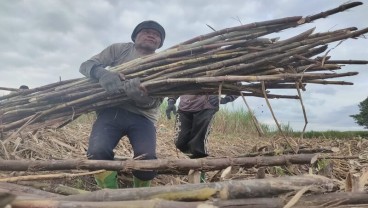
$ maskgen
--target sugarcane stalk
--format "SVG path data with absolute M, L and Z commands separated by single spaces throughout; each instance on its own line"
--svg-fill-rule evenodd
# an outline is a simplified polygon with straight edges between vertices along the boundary
M 54 198 L 60 196 L 59 194 L 52 193 L 34 188 L 26 186 L 11 183 L 1 182 L 0 183 L 0 190 L 3 192 L 7 192 L 13 194 L 17 196 L 19 195 L 32 197 L 43 198 Z
M 64 173 L 51 174 L 41 175 L 37 175 L 19 176 L 7 178 L 0 178 L 0 182 L 12 182 L 23 181 L 42 180 L 47 180 L 61 178 L 70 178 L 80 176 L 91 175 L 103 172 L 106 170 L 97 170 L 99 171 L 95 171 L 83 173 L 74 173 L 76 174 Z
M 9 91 L 14 92 L 19 91 L 19 89 L 15 88 L 1 87 L 0 86 L 0 90 Z
M 182 45 L 186 45 L 202 40 L 221 35 L 227 33 L 237 31 L 247 30 L 259 27 L 273 25 L 281 24 L 294 23 L 301 19 L 303 17 L 301 16 L 293 16 L 295 17 L 290 17 L 282 18 L 271 20 L 260 22 L 255 22 L 248 24 L 235 27 L 231 28 L 227 28 L 209 33 L 205 35 L 198 36 L 189 40 L 183 42 L 178 44 L 178 45 L 172 47 L 173 49 Z
M 324 64 L 323 66 L 320 64 L 313 64 L 309 65 L 305 65 L 294 68 L 297 73 L 306 72 L 327 71 L 342 69 L 340 65 L 332 64 Z
M 366 60 L 329 60 L 325 61 L 325 64 L 350 64 L 348 65 L 353 64 L 357 64 L 361 65 L 364 64 L 368 64 L 368 61 Z
M 201 204 L 206 205 L 202 202 L 182 202 L 166 200 L 158 199 L 145 200 L 123 201 L 99 202 L 91 202 L 69 201 L 61 201 L 50 199 L 34 199 L 32 200 L 16 200 L 10 205 L 14 208 L 27 208 L 31 207 L 44 208 L 76 208 L 74 207 L 83 208 L 102 208 L 100 207 L 107 208 L 196 208 Z
M 146 75 L 144 76 L 150 75 L 154 77 L 157 77 L 162 74 L 174 71 L 177 71 L 192 64 L 199 64 L 208 61 L 212 61 L 218 59 L 224 59 L 228 58 L 233 57 L 236 55 L 240 55 L 246 52 L 232 52 L 234 53 L 229 52 L 231 53 L 221 54 L 204 54 L 203 56 L 193 57 L 192 58 L 166 65 L 152 68 L 147 70 L 138 72 L 133 74 L 130 74 L 126 76 L 127 79 L 137 77 L 144 75 Z M 145 77 L 144 81 L 145 80 L 148 80 L 152 78 Z
M 78 89 L 73 88 L 69 88 L 64 90 L 60 90 L 55 92 L 43 93 L 37 96 L 32 96 L 31 100 L 30 98 L 29 101 L 29 102 L 33 103 L 38 102 L 47 101 L 60 97 L 64 97 L 74 93 L 77 91 L 78 92 L 88 91 L 92 91 L 92 94 L 97 93 L 104 89 L 100 88 L 100 85 L 98 84 L 89 84 L 91 85 L 82 86 L 78 87 Z M 96 88 L 97 86 L 99 89 L 98 91 Z
M 188 78 L 184 78 L 168 79 L 156 81 L 152 81 L 144 83 L 143 84 L 144 87 L 154 87 L 166 84 L 175 83 L 203 83 L 224 82 L 222 81 L 231 82 L 241 82 L 239 81 L 248 82 L 271 81 L 277 81 L 281 80 L 294 81 L 302 78 L 305 80 L 313 79 L 328 78 L 335 78 L 340 77 L 353 76 L 358 74 L 358 72 L 348 72 L 344 73 L 334 73 L 336 74 L 328 73 L 316 73 L 294 74 L 277 74 L 273 75 L 251 76 L 222 76 L 208 77 Z
M 363 4 L 362 2 L 353 2 L 349 3 L 345 3 L 336 8 L 319 13 L 314 15 L 308 16 L 306 18 L 302 18 L 304 19 L 303 21 L 307 23 L 308 23 L 317 19 L 321 18 L 325 18 L 328 16 L 344 11 L 349 9 Z
M 327 85 L 332 85 L 330 84 L 335 85 L 353 85 L 353 83 L 351 82 L 339 81 L 335 81 L 319 80 L 308 80 L 303 82 L 308 83 L 318 84 Z
M 61 184 L 51 184 L 47 182 L 31 181 L 18 181 L 17 184 L 18 185 L 26 186 L 49 192 L 54 193 L 65 195 L 72 195 L 86 193 L 91 192 L 89 191 L 88 191 L 72 187 Z
M 249 39 L 247 40 L 253 39 L 273 33 L 278 32 L 279 32 L 286 29 L 297 26 L 296 22 L 288 24 L 283 24 L 267 26 L 263 27 L 266 29 L 263 31 L 261 31 L 253 33 L 240 36 L 232 38 L 232 40 Z M 277 38 L 273 38 L 272 37 L 271 42 L 275 42 L 279 39 Z M 230 49 L 236 47 L 236 45 L 232 46 L 230 46 L 225 50 Z M 221 51 L 221 49 L 218 49 L 218 51 Z M 262 28 L 261 26 L 260 28 Z M 215 51 L 217 51 L 216 49 Z
M 328 45 L 324 45 L 322 46 L 310 49 L 306 52 L 304 53 L 299 54 L 304 57 L 311 57 L 321 53 L 325 51 L 328 47 Z M 285 65 L 294 66 L 296 65 L 295 61 L 299 59 L 293 55 L 292 57 L 288 57 L 283 59 L 278 62 L 281 65 Z
M 72 79 L 68 80 L 62 81 L 55 83 L 54 83 L 47 85 L 31 89 L 24 90 L 13 93 L 6 95 L 0 97 L 0 101 L 14 97 L 18 96 L 19 95 L 26 95 L 40 91 L 44 90 L 57 86 L 63 85 L 68 83 L 72 83 L 79 79 Z
M 284 149 L 286 150 L 276 151 L 258 152 L 254 152 L 240 155 L 237 157 L 251 157 L 263 155 L 264 156 L 271 156 L 283 154 L 289 154 L 294 153 L 293 150 L 289 149 Z M 320 148 L 308 149 L 304 149 L 300 148 L 298 151 L 298 154 L 306 154 L 325 153 L 335 153 L 337 150 L 333 148 Z
M 287 193 L 292 191 L 301 189 L 304 186 L 312 186 L 315 192 L 330 192 L 337 189 L 337 187 L 332 180 L 321 176 L 311 175 L 306 176 L 294 176 L 274 178 L 258 179 L 229 181 L 213 183 L 192 184 L 171 186 L 167 186 L 133 189 L 105 190 L 92 192 L 92 193 L 68 196 L 58 198 L 58 200 L 69 201 L 120 201 L 129 200 L 150 199 L 157 198 L 170 200 L 191 201 L 206 200 L 210 198 L 229 199 L 264 197 L 276 196 L 283 193 Z
M 330 193 L 318 194 L 307 195 L 301 196 L 294 206 L 292 206 L 293 208 L 316 207 L 314 208 L 321 207 L 365 207 L 368 202 L 367 198 L 368 194 L 366 193 L 355 193 L 339 192 L 334 193 Z M 281 208 L 285 207 L 286 203 L 291 197 L 281 197 L 279 198 L 260 198 L 244 199 L 222 200 L 214 201 L 213 205 L 217 207 L 222 207 L 226 208 L 230 207 L 259 208 Z
M 159 199 L 126 201 L 91 202 L 87 201 L 85 202 L 75 201 L 60 201 L 52 199 L 46 200 L 35 199 L 21 200 L 16 200 L 12 203 L 12 207 L 23 208 L 27 208 L 31 205 L 35 207 L 44 208 L 70 208 L 74 207 L 87 208 L 98 208 L 102 207 L 111 208 L 129 208 L 148 208 L 152 207 L 157 208 L 190 208 L 207 207 L 216 208 L 214 207 L 223 208 L 239 207 L 250 208 L 283 208 L 290 197 L 278 198 L 265 197 L 261 198 L 234 199 L 228 200 L 217 200 L 207 201 L 189 202 L 171 201 Z M 333 207 L 348 207 L 352 206 L 357 207 L 364 207 L 367 203 L 367 193 L 354 193 L 339 192 L 333 193 L 315 194 L 307 196 L 302 196 L 293 207 L 299 208 L 300 207 L 323 207 L 326 205 L 336 205 Z
M 315 155 L 311 154 L 299 154 L 297 155 L 286 155 L 267 157 L 252 157 L 248 158 L 244 157 L 240 158 L 218 158 L 186 159 L 171 159 L 149 160 L 134 160 L 118 161 L 86 160 L 66 160 L 44 161 L 16 160 L 0 160 L 0 167 L 2 171 L 34 171 L 57 170 L 68 170 L 72 169 L 89 170 L 99 170 L 103 169 L 110 170 L 118 170 L 124 172 L 129 172 L 133 170 L 163 170 L 167 169 L 187 171 L 191 169 L 198 170 L 204 170 L 206 171 L 223 169 L 230 166 L 252 167 L 257 166 L 257 167 L 264 166 L 279 166 L 289 164 L 309 164 Z

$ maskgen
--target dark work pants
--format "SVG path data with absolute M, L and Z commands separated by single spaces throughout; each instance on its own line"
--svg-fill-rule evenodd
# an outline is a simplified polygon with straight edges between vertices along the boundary
M 113 160 L 114 156 L 113 150 L 124 135 L 128 137 L 134 152 L 134 157 L 136 157 L 145 154 L 144 158 L 145 160 L 156 159 L 156 133 L 154 125 L 150 120 L 143 116 L 125 110 L 121 108 L 109 108 L 98 112 L 97 119 L 94 124 L 92 130 L 89 140 L 89 144 L 87 153 L 89 159 L 98 160 Z M 153 171 L 133 171 L 133 175 L 142 180 L 150 180 L 154 178 L 157 173 Z
M 175 138 L 174 142 L 177 148 L 182 152 L 191 154 L 190 158 L 200 158 L 208 156 L 207 146 L 207 142 L 208 136 L 210 132 L 211 127 L 214 116 L 218 109 L 206 109 L 196 112 L 186 112 L 179 110 L 176 116 L 175 133 Z

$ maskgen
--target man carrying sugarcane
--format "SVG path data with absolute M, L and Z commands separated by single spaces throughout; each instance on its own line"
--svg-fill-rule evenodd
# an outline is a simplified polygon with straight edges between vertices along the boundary
M 215 95 L 181 95 L 175 122 L 175 135 L 174 142 L 176 147 L 182 152 L 186 154 L 193 159 L 206 157 L 208 156 L 207 143 L 208 136 L 210 132 L 212 122 L 215 114 L 219 109 L 219 104 L 225 104 L 233 101 L 239 96 L 228 95 L 219 99 L 219 96 Z M 168 98 L 168 109 L 171 109 L 175 103 L 177 98 Z M 204 172 L 200 172 L 200 181 L 204 182 Z M 196 176 L 196 173 L 192 174 Z
M 97 111 L 97 118 L 93 126 L 89 139 L 89 144 L 87 152 L 88 159 L 99 160 L 114 160 L 114 155 L 113 150 L 123 136 L 127 136 L 132 146 L 134 153 L 134 157 L 140 156 L 147 160 L 156 159 L 156 136 L 155 123 L 157 119 L 159 111 L 159 107 L 162 102 L 162 98 L 153 98 L 147 95 L 146 90 L 140 86 L 140 78 L 126 80 L 123 74 L 110 71 L 104 67 L 113 67 L 137 58 L 155 53 L 156 50 L 162 46 L 165 38 L 165 30 L 160 24 L 154 21 L 149 20 L 139 23 L 132 32 L 131 38 L 133 42 L 127 43 L 116 43 L 111 45 L 98 54 L 81 64 L 79 71 L 84 75 L 89 78 L 97 80 L 102 87 L 109 93 L 124 93 L 131 99 L 123 102 L 119 106 L 102 109 Z M 98 185 L 102 188 L 118 188 L 117 177 L 117 171 L 106 171 L 95 175 L 95 179 Z M 151 181 L 156 175 L 156 171 L 133 171 L 133 187 L 149 187 Z

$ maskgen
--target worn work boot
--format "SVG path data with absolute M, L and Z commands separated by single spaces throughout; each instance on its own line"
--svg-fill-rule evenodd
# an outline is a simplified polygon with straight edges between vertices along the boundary
M 105 171 L 100 173 L 94 174 L 95 180 L 98 186 L 101 188 L 117 189 L 118 187 L 117 176 L 117 172 L 115 171 Z
M 151 180 L 144 181 L 134 176 L 133 177 L 133 188 L 146 187 L 150 187 L 151 183 Z
M 203 183 L 207 182 L 205 180 L 205 173 L 204 171 L 194 170 L 191 169 L 188 174 L 188 182 L 191 183 Z

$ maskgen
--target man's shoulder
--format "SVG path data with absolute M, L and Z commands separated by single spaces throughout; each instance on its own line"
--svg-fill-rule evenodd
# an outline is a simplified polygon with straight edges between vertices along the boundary
M 126 42 L 128 43 L 114 43 L 110 45 L 110 47 L 122 49 L 128 48 L 132 48 L 134 45 L 134 43 L 130 42 Z

